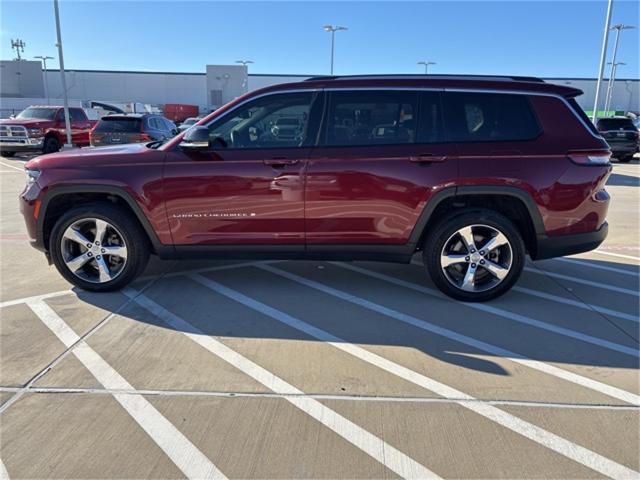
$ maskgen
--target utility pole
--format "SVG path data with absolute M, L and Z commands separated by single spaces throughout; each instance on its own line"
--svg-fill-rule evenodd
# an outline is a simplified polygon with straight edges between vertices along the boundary
M 17 57 L 13 60 L 19 61 L 23 58 L 21 58 L 21 53 L 24 53 L 24 47 L 27 45 L 20 39 L 11 39 L 11 49 L 15 49 Z
M 330 75 L 333 75 L 334 69 L 334 57 L 335 35 L 335 31 L 345 31 L 349 29 L 346 27 L 338 26 L 326 25 L 322 28 L 327 32 L 331 32 L 331 56 L 330 71 Z
M 605 100 L 605 115 L 607 115 L 610 107 L 610 100 L 612 96 L 612 92 L 614 85 L 615 77 L 615 73 L 616 67 L 621 63 L 616 63 L 617 54 L 619 43 L 620 34 L 621 30 L 630 29 L 635 28 L 631 25 L 617 24 L 610 28 L 612 30 L 616 30 L 616 35 L 614 45 L 613 56 L 612 61 L 608 63 L 611 64 L 611 68 Z
M 43 65 L 44 75 L 43 73 L 44 79 L 45 96 L 47 101 L 47 105 L 51 104 L 50 103 L 50 100 L 48 86 L 47 71 L 47 67 L 46 63 L 48 59 L 54 59 L 54 57 L 48 56 L 34 56 L 34 58 L 39 59 L 42 61 Z
M 425 71 L 425 75 L 428 74 L 428 69 L 429 65 L 436 65 L 436 62 L 428 61 L 420 61 L 416 63 L 419 65 L 424 65 Z
M 58 0 L 54 0 L 54 8 L 57 37 L 57 45 L 58 49 L 60 70 L 63 95 L 64 117 L 65 115 L 66 142 L 65 147 L 70 148 L 72 147 L 71 129 L 69 112 L 68 101 L 68 96 L 64 66 L 62 40 L 60 24 Z
M 611 16 L 613 4 L 613 0 L 608 0 L 608 4 L 605 22 L 603 38 L 600 61 L 599 70 L 596 87 L 592 120 L 595 123 L 597 117 L 599 96 L 605 65 L 609 31 L 610 30 Z

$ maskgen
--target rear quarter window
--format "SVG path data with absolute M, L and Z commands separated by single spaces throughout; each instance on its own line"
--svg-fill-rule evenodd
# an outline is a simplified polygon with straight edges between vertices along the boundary
M 541 134 L 541 128 L 536 119 L 529 101 L 526 95 L 491 93 L 461 92 L 446 92 L 444 98 L 445 121 L 447 132 L 447 140 L 457 142 L 480 142 L 519 141 L 535 139 Z

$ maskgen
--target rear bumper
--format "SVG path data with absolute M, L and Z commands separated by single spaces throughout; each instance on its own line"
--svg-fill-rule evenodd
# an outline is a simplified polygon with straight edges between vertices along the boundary
M 537 249 L 534 260 L 539 260 L 586 252 L 596 249 L 606 239 L 608 232 L 608 223 L 604 222 L 600 229 L 592 232 L 578 234 L 555 236 L 544 236 L 538 238 Z

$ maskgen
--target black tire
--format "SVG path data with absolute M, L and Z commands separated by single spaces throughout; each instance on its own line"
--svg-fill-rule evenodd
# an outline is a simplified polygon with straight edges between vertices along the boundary
M 53 136 L 50 136 L 45 138 L 43 148 L 42 150 L 44 154 L 53 153 L 58 152 L 60 149 L 60 144 L 57 138 Z
M 49 251 L 54 264 L 63 277 L 74 285 L 88 291 L 102 292 L 118 290 L 124 287 L 136 278 L 145 268 L 148 261 L 150 250 L 148 238 L 136 219 L 132 215 L 117 208 L 110 204 L 101 202 L 87 204 L 70 210 L 56 221 L 51 233 L 49 243 Z M 114 227 L 122 237 L 127 251 L 126 261 L 120 272 L 112 280 L 101 283 L 95 283 L 84 279 L 75 274 L 67 267 L 63 255 L 62 238 L 66 229 L 71 225 L 85 218 L 94 218 L 106 221 Z M 92 260 L 86 264 L 90 266 L 96 260 Z
M 630 162 L 633 158 L 633 155 L 627 155 L 629 156 L 621 157 L 617 160 L 622 163 L 626 163 Z
M 15 156 L 16 152 L 12 151 L 0 151 L 0 155 L 3 157 L 7 157 L 7 158 Z
M 458 300 L 470 302 L 483 302 L 499 297 L 508 291 L 515 283 L 521 275 L 526 258 L 526 252 L 523 240 L 516 226 L 504 216 L 494 211 L 485 209 L 477 209 L 445 218 L 432 228 L 426 237 L 423 248 L 423 260 L 426 268 L 432 280 L 441 291 L 447 295 Z M 467 291 L 453 284 L 449 274 L 444 272 L 441 263 L 441 255 L 445 246 L 456 232 L 463 228 L 471 225 L 491 227 L 504 235 L 508 241 L 511 248 L 509 255 L 511 260 L 510 269 L 507 274 L 497 285 L 482 291 Z M 483 275 L 487 282 L 495 281 L 489 272 L 477 264 L 478 275 Z M 460 263 L 459 269 L 470 268 L 463 263 Z M 446 272 L 452 272 L 449 266 Z M 473 227 L 482 229 L 484 227 Z

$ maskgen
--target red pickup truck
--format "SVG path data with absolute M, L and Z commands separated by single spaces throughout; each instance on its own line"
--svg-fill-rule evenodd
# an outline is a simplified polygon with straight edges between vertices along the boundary
M 66 141 L 64 108 L 60 106 L 31 106 L 24 110 L 13 119 L 0 120 L 0 154 L 5 157 L 11 157 L 17 152 L 35 152 L 50 153 L 57 152 Z M 89 133 L 98 121 L 89 120 L 83 108 L 69 107 L 72 141 L 73 145 L 86 146 L 90 145 Z

